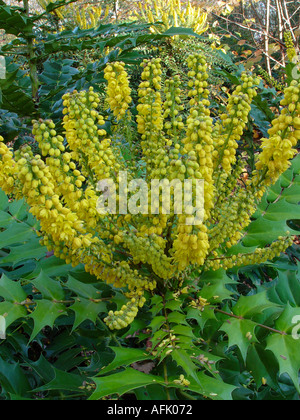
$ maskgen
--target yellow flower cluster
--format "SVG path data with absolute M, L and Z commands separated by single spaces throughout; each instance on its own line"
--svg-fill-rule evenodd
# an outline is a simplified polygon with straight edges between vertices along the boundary
M 193 6 L 190 1 L 187 3 L 180 0 L 146 0 L 144 4 L 139 3 L 139 10 L 135 11 L 135 14 L 140 20 L 154 24 L 156 22 L 163 22 L 163 27 L 161 28 L 154 26 L 151 28 L 154 33 L 164 32 L 172 27 L 192 28 L 195 33 L 201 34 L 206 31 L 208 27 L 207 20 L 208 15 L 199 7 Z
M 119 166 L 116 162 L 114 154 L 111 145 L 111 139 L 105 138 L 107 133 L 104 129 L 99 127 L 104 126 L 105 122 L 102 116 L 98 113 L 97 109 L 100 102 L 99 96 L 91 87 L 88 92 L 73 92 L 73 94 L 67 94 L 63 96 L 65 110 L 64 125 L 66 132 L 66 138 L 69 146 L 72 152 L 71 157 L 80 164 L 82 168 L 82 174 L 87 178 L 91 177 L 95 183 L 102 179 L 106 179 L 110 177 L 112 170 L 118 171 Z
M 128 77 L 123 63 L 108 64 L 105 72 L 108 81 L 107 98 L 116 128 L 109 138 L 104 128 L 106 121 L 99 111 L 100 97 L 91 87 L 88 91 L 67 93 L 63 98 L 64 112 L 63 124 L 64 132 L 60 136 L 52 120 L 33 122 L 33 133 L 41 152 L 36 156 L 28 145 L 13 153 L 0 137 L 0 186 L 6 193 L 25 198 L 34 216 L 39 220 L 44 245 L 58 257 L 73 265 L 84 264 L 86 271 L 109 284 L 122 289 L 128 302 L 107 315 L 106 322 L 110 329 L 123 329 L 132 322 L 145 302 L 145 292 L 152 295 L 156 289 L 181 283 L 191 265 L 213 270 L 261 262 L 276 257 L 291 244 L 292 238 L 280 238 L 264 249 L 258 249 L 251 254 L 228 257 L 231 247 L 242 239 L 256 209 L 258 200 L 266 187 L 275 182 L 288 167 L 300 137 L 300 84 L 295 81 L 285 91 L 281 114 L 273 122 L 268 139 L 264 139 L 253 176 L 245 172 L 247 166 L 242 158 L 236 159 L 237 145 L 247 121 L 252 100 L 256 94 L 257 81 L 249 74 L 242 74 L 241 83 L 229 98 L 227 113 L 214 120 L 211 116 L 206 62 L 202 55 L 196 54 L 188 58 L 189 100 L 184 102 L 179 77 L 166 81 L 164 89 L 161 88 L 161 66 L 159 58 L 143 62 L 142 81 L 138 90 L 139 100 L 136 121 L 138 129 L 134 152 L 140 161 L 129 165 L 118 147 L 119 127 L 124 125 L 124 114 L 129 125 L 134 123 L 129 107 L 130 90 Z M 146 189 L 147 203 L 140 197 L 140 211 L 129 214 L 117 214 L 121 204 L 118 198 L 125 168 L 129 182 L 126 192 L 130 201 L 135 195 L 129 184 L 142 176 Z M 98 182 L 108 179 L 115 181 L 116 190 L 108 193 L 107 200 L 116 197 L 116 212 L 98 212 L 98 203 L 105 192 L 98 188 Z M 168 192 L 170 200 L 151 188 L 154 181 L 159 181 L 161 189 Z M 190 225 L 192 211 L 203 207 L 202 216 Z M 199 196 L 194 188 L 203 179 L 205 194 Z M 208 303 L 200 298 L 194 303 L 200 310 Z M 191 198 L 187 205 L 185 193 Z
M 288 59 L 290 62 L 294 62 L 295 59 L 297 59 L 297 54 L 296 52 L 294 43 L 291 32 L 288 31 L 284 33 L 285 45 L 287 49 L 287 55 Z
M 294 80 L 289 87 L 285 89 L 284 98 L 281 102 L 283 108 L 279 117 L 272 122 L 272 127 L 268 132 L 270 136 L 268 139 L 263 139 L 262 146 L 262 151 L 257 160 L 256 169 L 252 182 L 255 187 L 268 186 L 275 183 L 281 174 L 287 170 L 290 164 L 290 160 L 297 154 L 296 147 L 300 137 L 300 83 Z
M 147 171 L 149 178 L 152 178 L 152 171 L 156 169 L 160 162 L 160 159 L 156 156 L 166 146 L 166 140 L 162 134 L 164 119 L 163 121 L 162 106 L 162 99 L 160 91 L 161 87 L 161 68 L 160 59 L 155 59 L 150 62 L 146 60 L 140 65 L 143 67 L 142 77 L 141 75 L 142 81 L 138 89 L 139 103 L 137 107 L 138 115 L 137 117 L 138 131 L 141 135 L 141 144 L 143 152 L 143 157 L 147 166 Z M 166 175 L 164 170 L 162 175 Z
M 80 28 L 84 30 L 98 27 L 100 24 L 100 22 L 108 18 L 109 14 L 109 6 L 106 6 L 104 13 L 102 7 L 87 7 L 83 8 L 79 6 L 80 7 L 73 7 L 72 12 L 75 18 L 75 21 Z
M 105 322 L 110 329 L 114 329 L 118 330 L 122 329 L 126 327 L 133 322 L 137 315 L 139 308 L 143 306 L 146 300 L 143 296 L 137 295 L 136 297 L 132 297 L 130 301 L 125 305 L 123 305 L 120 311 L 110 311 L 107 318 L 105 318 Z
M 172 265 L 172 261 L 164 252 L 164 250 L 155 238 L 153 234 L 152 237 L 138 237 L 134 235 L 127 235 L 123 234 L 121 240 L 125 248 L 129 249 L 130 253 L 133 257 L 133 263 L 136 264 L 142 263 L 151 265 L 154 273 L 159 277 L 163 279 L 168 279 L 173 277 L 174 273 L 174 266 Z M 163 245 L 166 246 L 165 242 Z
M 15 184 L 14 176 L 16 173 L 16 166 L 13 160 L 13 154 L 9 148 L 4 144 L 4 140 L 2 136 L 0 136 L 0 159 L 1 163 L 0 178 L 0 183 L 1 187 L 6 193 L 11 194 L 14 190 L 14 182 Z
M 281 83 L 276 79 L 272 76 L 268 75 L 270 74 L 260 66 L 258 66 L 258 70 L 257 71 L 260 76 L 271 86 L 274 86 L 276 90 L 284 92 L 285 85 L 282 83 Z
M 132 100 L 130 94 L 131 96 L 131 90 L 129 86 L 128 74 L 125 70 L 125 64 L 121 62 L 117 62 L 106 66 L 105 71 L 104 78 L 108 81 L 107 90 L 107 94 L 106 99 L 109 106 L 114 115 L 117 119 L 117 121 L 121 119 L 125 116 L 127 110 Z
M 109 14 L 109 6 L 106 6 L 104 12 L 101 6 L 88 6 L 84 4 L 78 5 L 68 5 L 57 8 L 53 12 L 59 19 L 64 26 L 71 23 L 74 25 L 79 26 L 79 28 L 85 30 L 95 28 L 100 25 L 100 23 L 108 18 Z M 56 0 L 38 0 L 39 4 L 45 11 L 49 5 L 56 2 Z
M 293 245 L 294 238 L 288 237 L 279 237 L 277 241 L 273 242 L 270 247 L 264 248 L 257 248 L 253 253 L 247 254 L 239 254 L 224 258 L 219 258 L 209 259 L 206 261 L 205 268 L 207 270 L 212 269 L 214 272 L 222 268 L 226 270 L 234 267 L 238 267 L 250 265 L 260 264 L 273 259 L 277 257 L 289 247 Z
M 214 132 L 215 147 L 214 156 L 214 166 L 216 170 L 221 166 L 226 173 L 230 173 L 233 165 L 236 163 L 236 151 L 238 147 L 238 142 L 242 136 L 246 125 L 248 121 L 248 117 L 251 109 L 251 104 L 253 99 L 257 94 L 256 86 L 259 84 L 259 80 L 245 73 L 243 73 L 241 78 L 242 84 L 237 87 L 229 99 L 227 109 L 227 113 L 221 114 L 221 122 L 216 125 L 216 129 Z

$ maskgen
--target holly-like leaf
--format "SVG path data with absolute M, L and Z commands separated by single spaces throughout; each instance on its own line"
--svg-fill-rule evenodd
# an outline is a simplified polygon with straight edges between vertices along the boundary
M 123 367 L 127 367 L 135 362 L 139 362 L 147 360 L 151 360 L 154 358 L 150 354 L 140 349 L 127 348 L 121 347 L 110 347 L 113 351 L 115 353 L 115 357 L 113 361 L 107 366 L 103 368 L 99 374 L 100 375 L 110 372 L 118 368 Z
M 22 287 L 20 283 L 10 280 L 7 276 L 3 274 L 0 280 L 0 296 L 4 299 L 9 302 L 16 303 L 14 302 L 22 303 L 25 299 L 26 301 L 27 296 Z
M 156 376 L 143 373 L 138 371 L 131 368 L 128 368 L 121 372 L 108 376 L 92 378 L 96 385 L 96 389 L 90 398 L 90 400 L 99 400 L 104 397 L 110 395 L 117 394 L 120 396 L 128 392 L 148 385 L 159 384 L 164 384 L 163 378 Z
M 18 319 L 22 318 L 27 316 L 27 312 L 26 308 L 22 305 L 21 305 L 7 301 L 3 301 L 5 302 L 0 302 L 0 315 L 3 316 L 5 315 L 5 320 L 6 328 L 7 328 L 14 322 Z
M 191 384 L 189 386 L 189 390 L 193 391 L 206 397 L 212 400 L 221 400 L 228 401 L 232 400 L 232 394 L 236 387 L 231 385 L 227 384 L 221 380 L 216 379 L 207 375 L 203 372 L 199 372 L 197 375 L 198 380 L 201 385 L 201 388 L 199 387 L 198 382 L 191 380 Z
M 42 299 L 37 302 L 37 306 L 33 313 L 29 316 L 34 320 L 34 328 L 31 335 L 30 340 L 31 342 L 35 338 L 40 331 L 47 326 L 53 328 L 55 322 L 57 318 L 61 316 L 66 314 L 66 310 L 65 305 L 60 303 L 56 303 L 50 300 Z
M 201 297 L 205 299 L 212 304 L 222 302 L 227 299 L 231 298 L 232 294 L 228 288 L 232 284 L 235 282 L 227 275 L 226 270 L 220 269 L 216 271 L 208 271 L 204 273 L 201 277 L 201 283 L 203 282 L 204 284 L 202 288 L 200 293 Z
M 44 299 L 47 299 L 55 301 L 60 301 L 64 300 L 65 296 L 64 290 L 63 289 L 59 282 L 59 281 L 51 279 L 42 269 L 38 277 L 33 280 L 31 280 L 31 282 L 35 287 L 42 295 Z
M 265 382 L 274 389 L 278 388 L 277 382 L 278 364 L 274 356 L 270 351 L 265 349 L 262 345 L 253 343 L 250 346 L 247 357 L 247 368 L 252 374 L 256 383 L 258 388 Z
M 197 367 L 193 362 L 189 354 L 186 351 L 177 349 L 172 351 L 171 356 L 172 358 L 177 364 L 179 366 L 184 370 L 187 375 L 187 377 L 190 377 L 194 379 L 198 384 L 201 389 L 201 385 L 198 378 L 197 373 Z
M 268 300 L 267 291 L 265 291 L 255 295 L 249 296 L 241 296 L 236 304 L 233 308 L 233 313 L 238 316 L 244 318 L 250 319 L 256 315 L 261 313 L 269 308 L 274 308 L 278 306 Z
M 257 324 L 250 320 L 232 318 L 225 322 L 219 330 L 225 331 L 228 336 L 229 340 L 228 347 L 237 346 L 240 350 L 244 361 L 246 360 L 248 349 L 250 345 L 258 341 L 255 335 L 255 331 Z
M 83 384 L 84 380 L 81 376 L 66 372 L 53 368 L 54 372 L 54 378 L 48 383 L 40 387 L 35 389 L 34 392 L 43 392 L 48 391 L 59 390 L 74 391 L 79 392 L 80 388 Z
M 7 393 L 23 395 L 30 391 L 30 385 L 24 371 L 21 367 L 19 363 L 10 363 L 5 361 L 0 358 L 0 378 L 1 388 Z
M 273 334 L 268 337 L 267 342 L 267 349 L 271 351 L 275 356 L 279 364 L 280 368 L 280 374 L 287 373 L 290 377 L 294 384 L 298 392 L 300 393 L 299 375 L 300 365 L 299 339 L 297 340 L 291 336 L 287 335 Z
M 272 301 L 280 305 L 284 305 L 288 303 L 294 306 L 300 307 L 300 276 L 299 272 L 285 270 L 284 272 L 278 270 L 278 278 L 274 282 L 274 286 L 268 291 L 268 295 Z
M 86 320 L 91 320 L 95 325 L 99 313 L 105 313 L 107 310 L 107 302 L 95 302 L 91 300 L 83 298 L 77 298 L 74 304 L 69 308 L 75 312 L 75 319 L 73 327 L 73 331 L 83 322 Z

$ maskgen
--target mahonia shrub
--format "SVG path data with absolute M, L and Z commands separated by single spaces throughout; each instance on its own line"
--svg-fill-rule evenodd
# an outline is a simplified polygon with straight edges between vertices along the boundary
M 261 152 L 256 159 L 256 167 L 253 173 L 247 173 L 247 162 L 237 155 L 238 144 L 248 121 L 252 100 L 257 94 L 258 79 L 247 73 L 242 74 L 241 83 L 229 97 L 227 110 L 216 119 L 210 115 L 207 64 L 201 53 L 188 57 L 189 99 L 184 105 L 179 76 L 168 80 L 162 89 L 160 58 L 142 62 L 143 72 L 138 92 L 139 102 L 135 108 L 132 104 L 130 82 L 123 62 L 108 64 L 105 70 L 107 104 L 113 117 L 114 125 L 109 136 L 105 128 L 105 120 L 99 108 L 100 96 L 91 88 L 87 91 L 67 93 L 64 97 L 64 137 L 58 134 L 52 121 L 33 121 L 33 133 L 41 151 L 37 156 L 28 145 L 15 153 L 0 141 L 0 185 L 5 192 L 19 198 L 25 198 L 34 216 L 39 220 L 42 243 L 58 257 L 75 266 L 82 263 L 87 271 L 102 281 L 121 289 L 126 297 L 127 303 L 108 314 L 104 321 L 110 329 L 123 329 L 133 322 L 148 296 L 167 293 L 181 294 L 188 292 L 184 284 L 194 266 L 202 273 L 261 263 L 277 256 L 293 243 L 293 239 L 289 233 L 266 246 L 244 254 L 233 254 L 231 249 L 242 240 L 260 201 L 265 192 L 288 168 L 296 152 L 295 148 L 300 137 L 300 83 L 294 80 L 285 90 L 281 113 L 272 123 L 268 138 L 263 139 Z M 138 214 L 106 213 L 98 211 L 98 202 L 103 195 L 98 182 L 110 179 L 116 183 L 116 193 L 125 172 L 129 182 L 143 177 L 149 186 L 154 179 L 163 182 L 191 180 L 194 185 L 199 179 L 204 181 L 204 218 L 195 225 L 186 224 L 191 212 L 186 207 L 180 215 L 172 203 L 170 212 L 166 214 L 164 200 L 159 196 L 157 214 L 151 214 L 149 202 L 141 202 Z M 125 156 L 116 140 L 125 134 L 135 118 L 140 142 L 133 145 L 136 162 Z M 201 311 L 210 303 L 199 297 L 191 303 Z M 176 345 L 176 341 L 171 338 L 165 345 Z M 170 193 L 175 195 L 175 186 Z

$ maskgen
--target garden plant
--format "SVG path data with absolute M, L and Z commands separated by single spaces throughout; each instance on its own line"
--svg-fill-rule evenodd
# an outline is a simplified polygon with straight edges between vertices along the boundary
M 63 1 L 56 5 L 43 2 L 45 13 L 32 17 L 28 9 L 10 8 L 0 2 L 0 20 L 10 12 L 14 23 L 25 12 L 24 29 L 14 30 L 15 40 L 2 48 L 8 67 L 6 79 L 0 81 L 3 91 L 1 114 L 0 163 L 0 399 L 136 401 L 147 400 L 298 400 L 300 392 L 299 372 L 300 274 L 299 230 L 300 174 L 299 144 L 300 136 L 300 80 L 295 75 L 297 53 L 288 31 L 286 37 L 287 71 L 280 83 L 263 68 L 246 68 L 223 46 L 215 44 L 203 31 L 209 31 L 209 14 L 201 14 L 201 29 L 177 23 L 177 17 L 188 9 L 193 17 L 197 10 L 189 3 L 173 1 L 170 16 L 163 15 L 164 28 L 149 10 L 147 23 L 111 23 L 109 8 L 104 3 L 105 23 L 101 21 L 98 5 L 88 6 L 77 18 L 85 21 L 87 10 L 93 23 L 81 22 L 81 28 L 49 30 L 36 25 L 42 18 L 52 23 L 54 10 L 59 10 L 58 20 L 64 21 L 64 13 L 74 12 L 76 6 Z M 86 52 L 93 44 L 100 57 L 90 56 L 87 69 L 83 64 Z M 22 109 L 17 92 L 23 92 L 22 100 L 31 104 L 30 110 Z M 158 14 L 164 2 L 153 2 L 154 11 Z M 94 12 L 100 21 L 93 24 Z M 7 76 L 11 77 L 12 97 Z M 182 44 L 187 51 L 179 53 Z

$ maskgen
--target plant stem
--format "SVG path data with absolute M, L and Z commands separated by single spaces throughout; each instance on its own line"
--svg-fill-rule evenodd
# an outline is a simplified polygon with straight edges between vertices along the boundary
M 35 53 L 33 37 L 34 37 L 33 28 L 33 24 L 29 33 L 24 35 L 27 45 L 27 49 L 29 60 L 28 60 L 30 76 L 32 87 L 32 97 L 34 101 L 38 101 L 38 94 L 39 84 L 37 67 L 36 62 L 36 58 L 37 58 Z M 27 16 L 31 15 L 30 14 L 29 5 L 29 0 L 23 0 L 24 9 L 25 9 Z
M 217 312 L 233 318 L 241 320 L 246 320 L 244 317 L 238 316 L 231 313 L 226 312 L 219 309 L 213 308 L 211 309 L 213 309 Z M 262 324 L 257 323 L 257 327 L 258 326 L 262 328 L 266 329 L 274 333 L 276 333 L 282 335 L 288 335 L 286 332 L 277 330 L 275 329 Z
M 165 361 L 163 362 L 164 376 L 166 387 L 167 400 L 171 400 L 171 399 L 168 387 L 169 384 L 168 379 L 168 375 L 166 363 Z

